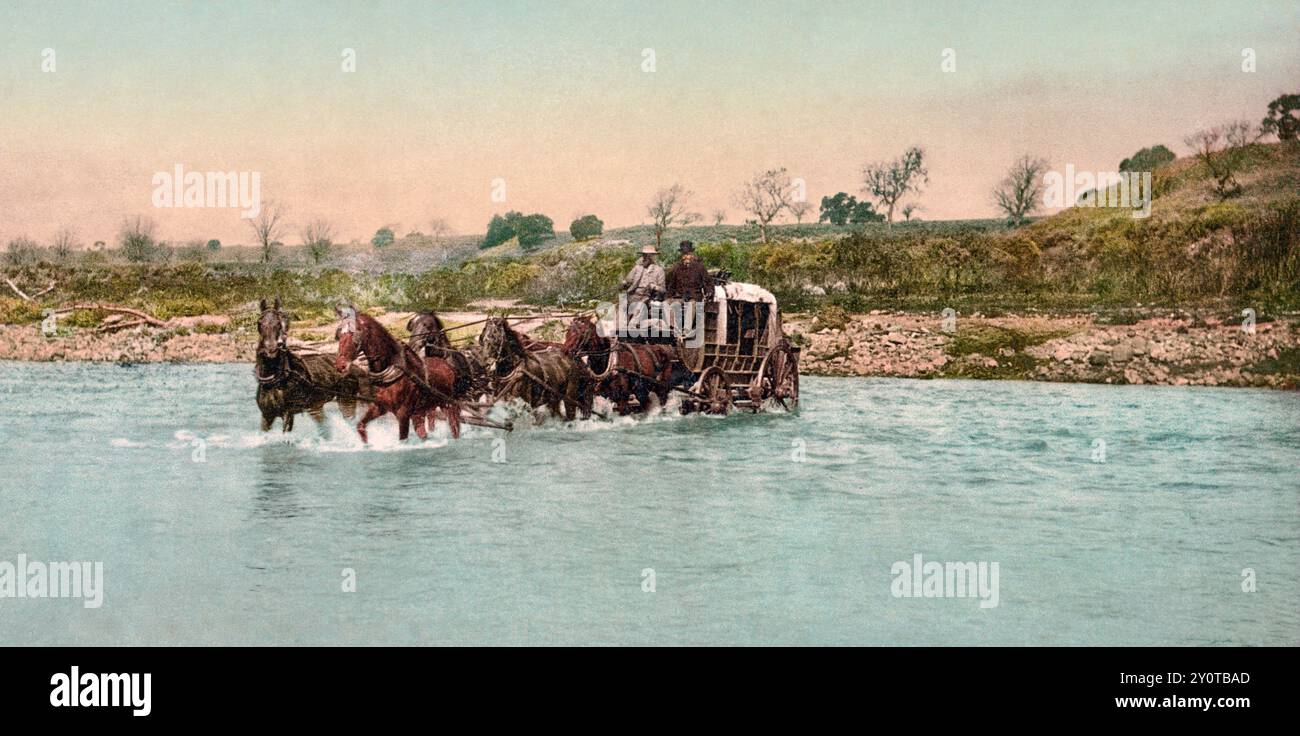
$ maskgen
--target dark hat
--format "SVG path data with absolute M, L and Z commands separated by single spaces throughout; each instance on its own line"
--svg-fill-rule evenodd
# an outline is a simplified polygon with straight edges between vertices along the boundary
M 687 240 L 683 240 L 679 245 L 679 252 L 683 254 L 688 253 L 692 253 L 694 250 L 694 245 L 691 241 Z

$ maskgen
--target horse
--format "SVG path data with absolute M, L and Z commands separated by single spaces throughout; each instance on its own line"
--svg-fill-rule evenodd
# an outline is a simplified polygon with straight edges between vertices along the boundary
M 453 347 L 440 318 L 431 310 L 424 310 L 412 316 L 406 326 L 409 334 L 408 345 L 420 356 L 440 357 L 448 362 L 456 373 L 454 395 L 457 399 L 474 400 L 490 392 L 487 373 L 478 351 L 471 349 L 461 350 Z
M 669 345 L 630 343 L 610 339 L 600 335 L 595 322 L 591 317 L 577 316 L 568 325 L 562 351 L 579 362 L 585 356 L 592 381 L 596 381 L 596 392 L 616 403 L 621 417 L 630 413 L 629 400 L 635 395 L 642 412 L 647 408 L 650 393 L 655 393 L 662 407 L 667 401 L 673 375 L 673 365 L 677 354 Z
M 289 319 L 281 308 L 280 299 L 276 298 L 271 306 L 265 299 L 260 300 L 259 334 L 254 371 L 258 384 L 256 401 L 262 415 L 261 430 L 269 431 L 276 418 L 282 418 L 282 432 L 292 431 L 295 415 L 306 410 L 319 425 L 324 423 L 323 406 L 330 401 L 336 401 L 343 415 L 348 419 L 355 417 L 359 381 L 336 370 L 329 356 L 324 354 L 297 355 L 287 348 Z
M 364 443 L 368 441 L 366 427 L 371 421 L 391 411 L 398 420 L 400 440 L 407 440 L 412 422 L 420 439 L 427 438 L 425 420 L 432 426 L 440 409 L 446 414 L 453 439 L 458 438 L 460 431 L 460 407 L 455 398 L 456 371 L 445 361 L 436 357 L 420 357 L 409 345 L 399 342 L 375 319 L 350 307 L 335 310 L 341 320 L 335 334 L 340 346 L 334 368 L 344 373 L 360 355 L 365 354 L 374 399 L 356 427 Z
M 551 348 L 533 351 L 528 350 L 523 336 L 509 327 L 507 320 L 501 316 L 488 319 L 479 337 L 480 344 L 489 361 L 489 375 L 492 380 L 501 382 L 501 398 L 523 398 L 533 407 L 546 405 L 553 416 L 560 416 L 560 403 L 563 402 L 567 421 L 574 419 L 576 411 L 580 411 L 583 418 L 590 418 L 592 411 L 592 400 L 586 369 L 561 350 Z

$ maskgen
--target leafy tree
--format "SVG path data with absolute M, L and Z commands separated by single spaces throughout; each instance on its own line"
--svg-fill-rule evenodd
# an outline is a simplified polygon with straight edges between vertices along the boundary
M 1174 161 L 1176 157 L 1172 151 L 1161 143 L 1153 146 L 1141 149 L 1132 156 L 1121 161 L 1119 165 L 1119 172 L 1153 172 L 1158 168 Z
M 514 237 L 514 231 L 507 219 L 522 216 L 517 212 L 508 212 L 505 218 L 498 214 L 493 216 L 488 226 L 486 235 L 481 247 L 485 249 L 497 246 L 509 240 Z
M 928 182 L 928 172 L 924 164 L 924 153 L 922 148 L 914 146 L 905 151 L 903 155 L 891 161 L 881 161 L 865 165 L 863 172 L 863 192 L 876 199 L 885 210 L 887 222 L 892 226 L 894 211 L 898 202 L 910 193 L 919 193 L 922 185 Z
M 390 227 L 385 226 L 379 229 L 372 238 L 371 243 L 375 248 L 381 248 L 390 245 L 395 242 L 395 235 Z
M 819 222 L 828 222 L 834 225 L 845 225 L 849 220 L 857 203 L 856 198 L 844 192 L 840 192 L 832 196 L 823 196 L 820 205 Z
M 217 251 L 221 248 L 221 244 L 220 240 L 216 239 L 211 239 L 207 242 L 206 246 L 209 251 Z
M 569 230 L 574 240 L 581 241 L 600 236 L 603 232 L 603 222 L 593 214 L 584 216 L 574 220 L 571 224 Z
M 518 217 L 510 223 L 515 235 L 519 238 L 520 248 L 531 249 L 546 240 L 555 238 L 552 219 L 539 213 L 529 215 Z
M 1261 123 L 1260 128 L 1263 133 L 1276 135 L 1280 141 L 1296 140 L 1300 134 L 1300 94 L 1283 94 L 1269 104 L 1268 109 L 1268 114 Z
M 876 212 L 871 202 L 865 200 L 854 203 L 849 216 L 849 224 L 865 224 L 875 222 L 881 222 L 885 220 L 885 214 Z
M 552 219 L 540 213 L 526 215 L 516 211 L 509 211 L 505 216 L 495 215 L 490 222 L 482 247 L 489 248 L 506 242 L 518 236 L 520 247 L 527 249 L 534 247 L 543 241 L 555 237 Z

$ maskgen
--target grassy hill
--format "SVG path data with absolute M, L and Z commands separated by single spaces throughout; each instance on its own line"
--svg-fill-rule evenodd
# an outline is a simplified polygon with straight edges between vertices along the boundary
M 773 243 L 758 243 L 754 226 L 695 226 L 670 230 L 664 237 L 664 263 L 675 262 L 675 242 L 690 238 L 709 267 L 730 269 L 735 279 L 760 283 L 775 292 L 787 310 L 838 307 L 859 312 L 882 307 L 934 311 L 950 306 L 962 312 L 1012 310 L 1070 311 L 1161 308 L 1280 311 L 1300 309 L 1300 142 L 1252 145 L 1241 151 L 1240 195 L 1223 200 L 1215 194 L 1206 168 L 1195 159 L 1180 159 L 1155 172 L 1151 216 L 1137 220 L 1126 210 L 1076 207 L 1011 230 L 1001 221 L 979 220 L 840 227 L 820 224 L 782 225 L 773 229 Z M 277 294 L 301 314 L 325 315 L 341 300 L 393 309 L 454 308 L 483 297 L 509 297 L 539 304 L 576 304 L 611 298 L 642 244 L 655 242 L 651 227 L 613 228 L 599 239 L 575 243 L 566 233 L 526 253 L 513 241 L 486 251 L 478 249 L 479 237 L 465 236 L 434 243 L 402 241 L 382 249 L 359 245 L 336 248 L 322 264 L 314 264 L 301 249 L 284 248 L 270 267 L 256 262 L 258 254 L 250 249 L 222 249 L 225 260 L 173 257 L 169 262 L 125 266 L 100 253 L 62 264 L 39 260 L 6 265 L 4 275 L 30 291 L 56 286 L 35 302 L 0 296 L 0 322 L 35 322 L 43 307 L 78 300 L 101 300 L 141 307 L 163 316 L 224 312 L 245 315 L 260 296 Z

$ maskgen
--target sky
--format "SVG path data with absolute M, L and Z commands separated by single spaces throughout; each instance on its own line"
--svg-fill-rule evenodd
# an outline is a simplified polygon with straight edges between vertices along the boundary
M 805 183 L 809 201 L 843 190 L 860 196 L 863 165 L 920 145 L 926 152 L 930 181 L 914 201 L 929 220 L 995 216 L 990 191 L 1020 153 L 1043 156 L 1055 170 L 1108 171 L 1141 147 L 1161 142 L 1184 154 L 1183 137 L 1200 128 L 1238 118 L 1258 122 L 1275 96 L 1300 91 L 1300 0 L 1064 3 L 707 1 L 607 2 L 16 2 L 0 0 L 0 242 L 22 235 L 47 243 L 61 227 L 74 228 L 82 242 L 113 241 L 124 217 L 154 218 L 163 239 L 251 242 L 251 230 L 236 208 L 154 206 L 155 173 L 175 170 L 257 172 L 263 198 L 283 203 L 291 226 L 283 241 L 297 242 L 298 226 L 320 216 L 334 223 L 339 240 L 368 240 L 381 225 L 428 232 L 431 219 L 444 218 L 459 233 L 482 233 L 493 212 L 545 212 L 561 230 L 577 215 L 595 213 L 610 227 L 641 224 L 654 191 L 679 182 L 692 192 L 692 208 L 706 215 L 726 208 L 728 223 L 745 219 L 731 199 L 744 180 L 765 169 L 783 167 Z M 1242 71 L 1245 49 L 1253 50 L 1254 72 Z

